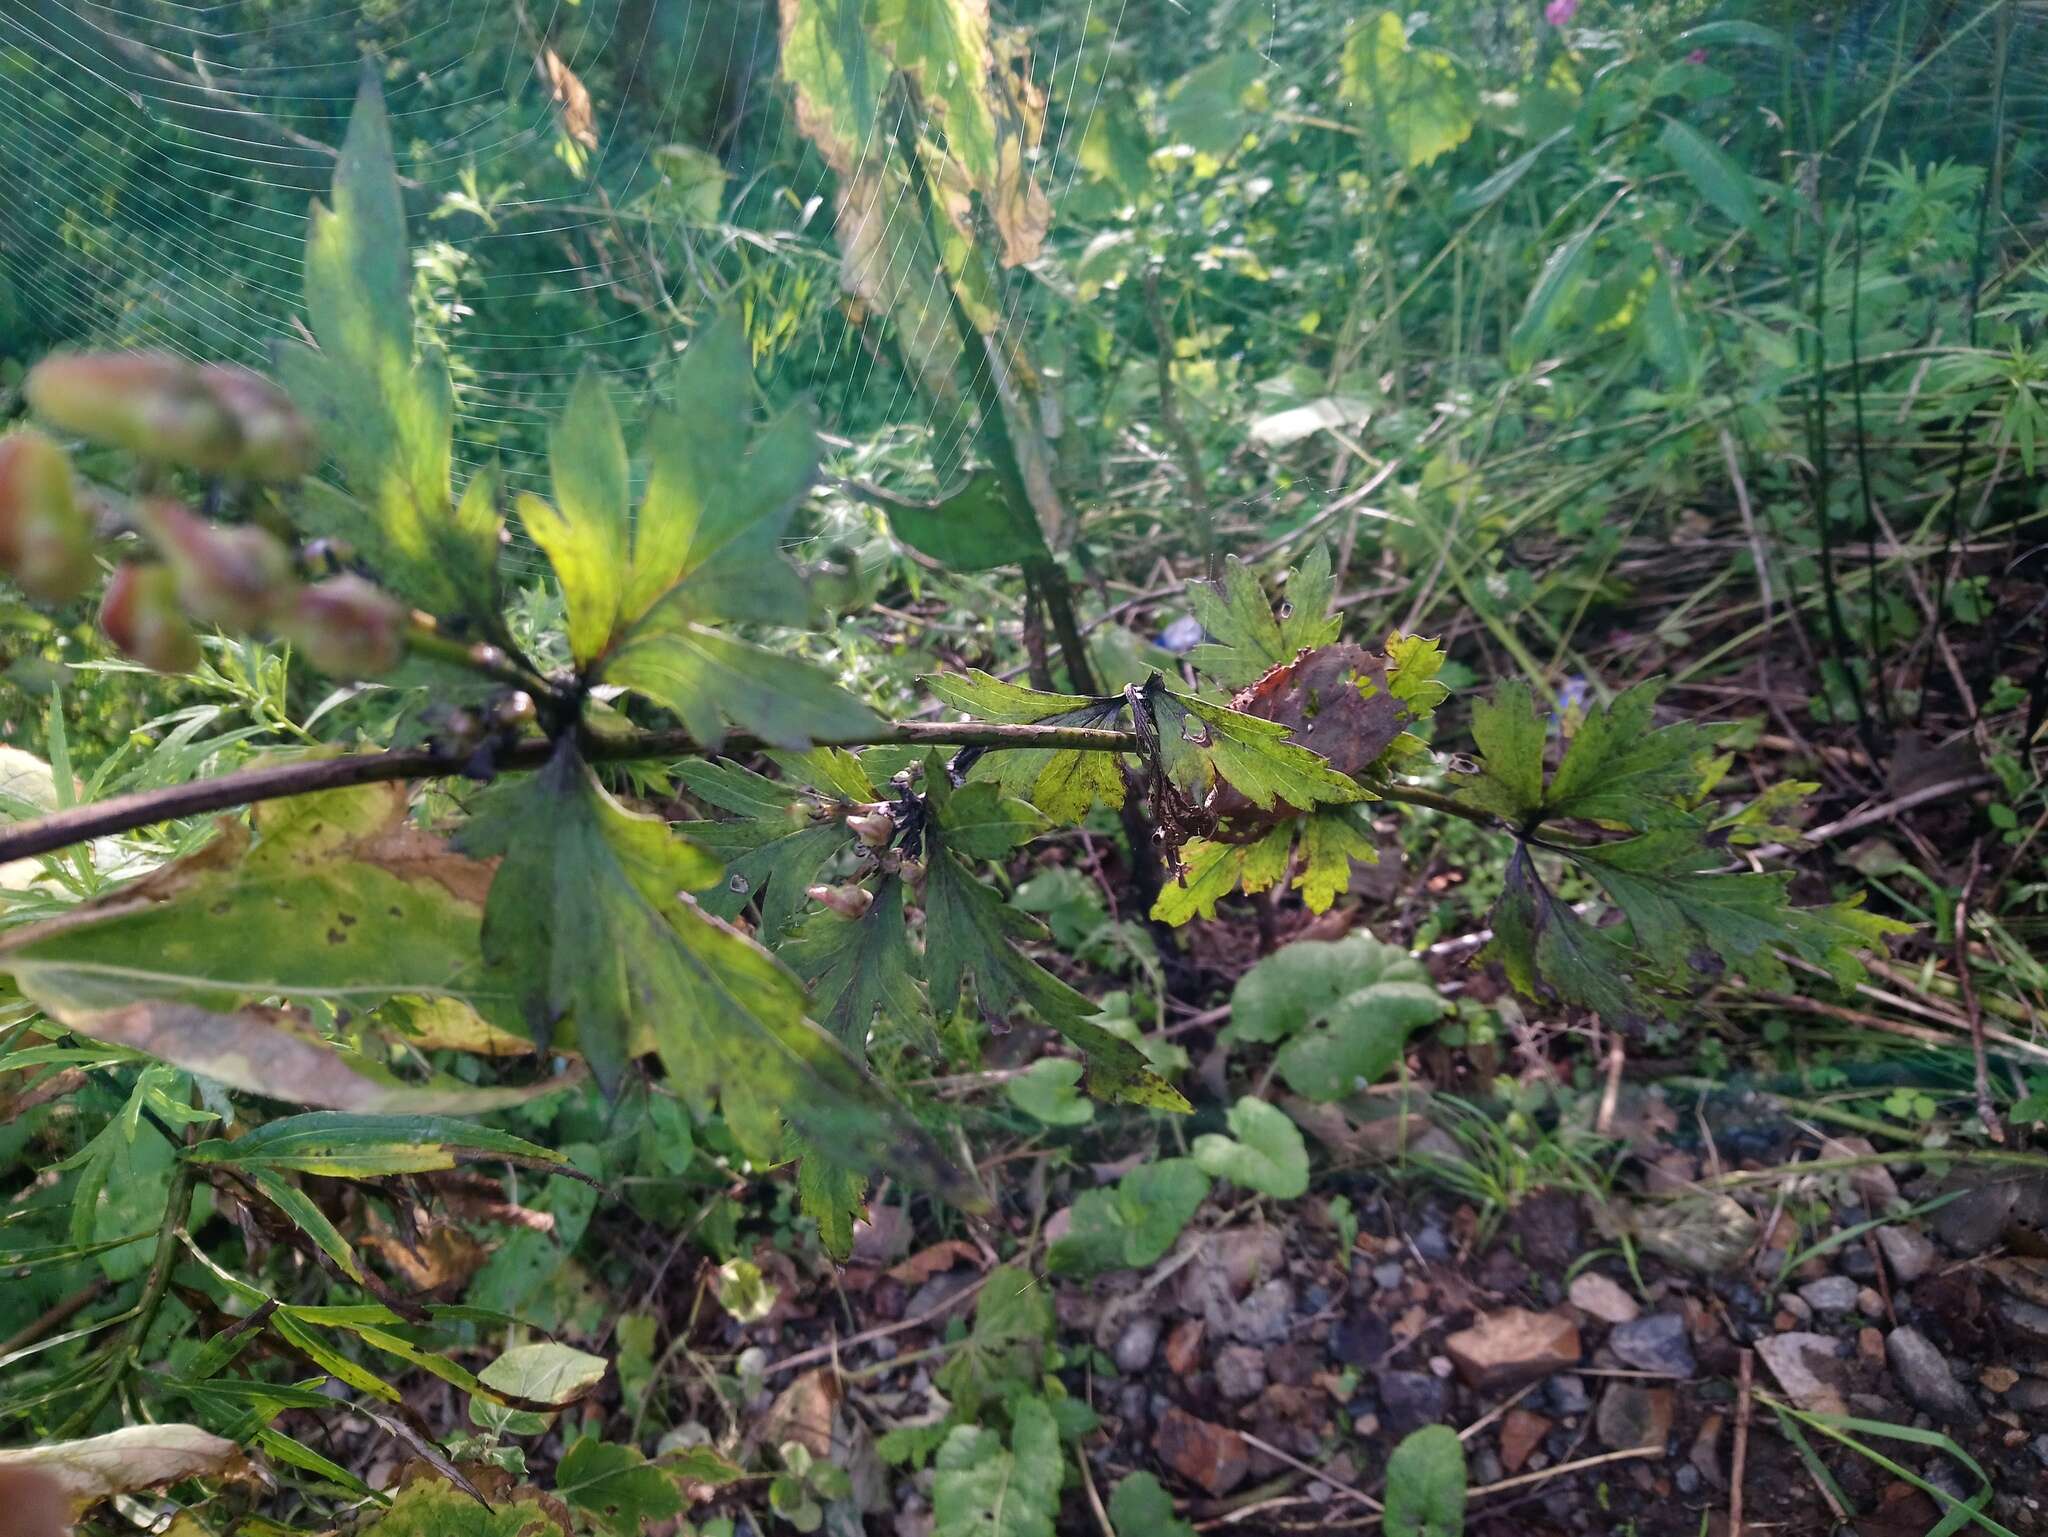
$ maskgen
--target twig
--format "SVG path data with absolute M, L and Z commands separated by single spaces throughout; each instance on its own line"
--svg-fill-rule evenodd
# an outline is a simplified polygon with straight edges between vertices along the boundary
M 1103 1537 L 1118 1537 L 1102 1501 L 1095 1482 L 1089 1458 L 1085 1451 L 1077 1448 L 1076 1460 L 1079 1465 L 1088 1504 Z
M 1927 786 L 1800 834 L 1796 844 L 1770 844 L 1748 851 L 1749 857 L 1760 860 L 1782 856 L 1798 847 L 1810 846 L 1877 823 L 1888 821 L 1921 805 L 1996 784 L 1996 777 L 1988 773 L 1975 773 Z
M 991 1270 L 957 1293 L 915 1317 L 870 1329 L 842 1340 L 835 1337 L 825 1345 L 813 1348 L 769 1365 L 763 1373 L 764 1379 L 795 1368 L 834 1358 L 840 1351 L 928 1324 L 978 1293 L 997 1272 Z
M 1240 1430 L 1239 1434 L 1246 1443 L 1278 1461 L 1338 1491 L 1350 1499 L 1364 1505 L 1371 1511 L 1384 1512 L 1384 1506 L 1351 1485 L 1342 1481 L 1249 1432 Z
M 174 820 L 297 795 L 380 783 L 448 777 L 462 773 L 464 763 L 429 748 L 290 760 L 167 788 L 132 793 L 0 828 L 0 863 L 36 856 L 84 842 Z M 1131 753 L 1140 745 L 1131 731 L 1021 723 L 947 723 L 903 721 L 867 731 L 814 739 L 814 745 L 844 747 L 894 745 L 1058 749 Z M 773 746 L 747 734 L 732 734 L 713 750 L 684 731 L 670 730 L 587 740 L 582 749 L 586 758 L 598 762 L 741 754 Z M 1417 787 L 1386 785 L 1376 791 L 1383 800 L 1439 811 L 1484 826 L 1496 826 L 1496 818 L 1447 796 Z M 530 771 L 544 766 L 556 748 L 545 736 L 518 741 L 497 758 L 498 771 Z
M 12 1355 L 19 1347 L 30 1344 L 56 1329 L 100 1297 L 111 1283 L 103 1276 L 47 1309 L 43 1314 L 0 1342 L 0 1359 Z
M 1179 412 L 1172 370 L 1175 343 L 1159 290 L 1159 268 L 1153 264 L 1144 273 L 1144 294 L 1155 340 L 1160 422 L 1174 445 L 1196 518 L 1197 542 L 1202 552 L 1204 577 L 1213 582 L 1219 578 L 1214 513 L 1198 447 Z
M 1974 991 L 1969 953 L 1968 924 L 1970 905 L 1981 870 L 1981 843 L 1980 839 L 1972 845 L 1967 874 L 1958 893 L 1954 913 L 1954 961 L 1960 994 L 1968 1024 L 1973 1056 L 1974 1080 L 1978 1112 L 1988 1137 L 1995 1142 L 2004 1143 L 2005 1135 L 1992 1098 L 1987 1060 L 1985 1024 Z
M 1738 1398 L 1730 1479 L 1731 1484 L 1729 1526 L 1729 1537 L 1741 1537 L 1743 1527 L 1744 1487 L 1748 1439 L 1753 1403 L 1754 1353 L 1745 1348 L 1740 1354 L 1738 1380 Z
M 118 1389 L 130 1369 L 135 1366 L 166 1295 L 179 1240 L 192 1200 L 198 1176 L 198 1166 L 181 1158 L 173 1165 L 164 1215 L 158 1231 L 156 1247 L 139 1302 L 124 1339 L 83 1405 L 71 1417 L 53 1438 L 63 1440 L 87 1430 Z

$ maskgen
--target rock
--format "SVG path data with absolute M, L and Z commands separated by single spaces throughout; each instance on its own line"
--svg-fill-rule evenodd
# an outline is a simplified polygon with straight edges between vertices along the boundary
M 2048 1308 L 2005 1293 L 1997 1297 L 1993 1304 L 1993 1309 L 1999 1319 L 2011 1330 L 2036 1344 L 2048 1342 Z
M 1273 1343 L 1287 1338 L 1293 1329 L 1296 1310 L 1296 1295 L 1292 1282 L 1277 1277 L 1257 1285 L 1235 1308 L 1228 1310 L 1227 1332 L 1237 1339 L 1250 1343 Z
M 1404 1267 L 1398 1261 L 1389 1261 L 1376 1266 L 1372 1269 L 1372 1276 L 1376 1286 L 1382 1290 L 1392 1290 L 1401 1286 L 1405 1278 Z
M 1142 1436 L 1148 1411 L 1149 1391 L 1145 1384 L 1139 1382 L 1125 1383 L 1118 1394 L 1118 1413 L 1129 1433 Z
M 1250 1469 L 1248 1445 L 1235 1430 L 1196 1418 L 1177 1406 L 1167 1407 L 1153 1440 L 1153 1449 L 1170 1470 L 1214 1496 L 1226 1494 L 1244 1480 Z
M 2048 1465 L 2048 1434 L 2036 1435 L 2029 1444 L 2029 1449 L 2036 1458 L 2045 1465 Z
M 1392 1346 L 1391 1332 L 1385 1320 L 1367 1307 L 1355 1306 L 1331 1330 L 1328 1343 L 1330 1355 L 1342 1364 L 1359 1367 L 1375 1366 Z
M 1614 1326 L 1608 1338 L 1608 1347 L 1628 1366 L 1665 1376 L 1685 1378 L 1694 1375 L 1696 1364 L 1684 1318 L 1676 1313 L 1659 1313 Z
M 1875 1366 L 1882 1366 L 1885 1362 L 1885 1347 L 1883 1333 L 1874 1327 L 1866 1327 L 1859 1330 L 1857 1337 L 1857 1352 L 1860 1357 Z
M 1264 1353 L 1255 1347 L 1243 1345 L 1232 1345 L 1220 1351 L 1215 1359 L 1214 1370 L 1218 1392 L 1227 1400 L 1237 1402 L 1257 1396 L 1266 1386 L 1267 1377 Z
M 1719 1442 L 1725 1423 L 1725 1417 L 1719 1413 L 1709 1413 L 1703 1418 L 1689 1453 L 1689 1464 L 1715 1489 L 1726 1489 L 1727 1481 L 1721 1470 L 1719 1451 Z
M 1836 1262 L 1841 1272 L 1861 1285 L 1866 1285 L 1875 1282 L 1878 1276 L 1879 1266 L 1868 1245 L 1850 1245 L 1839 1252 Z
M 1677 1489 L 1683 1495 L 1690 1496 L 1697 1493 L 1702 1481 L 1702 1477 L 1698 1468 L 1688 1463 L 1680 1465 L 1674 1477 Z
M 1932 1212 L 1929 1219 L 1935 1234 L 1953 1251 L 1964 1256 L 1979 1254 L 2001 1240 L 2010 1224 L 2038 1223 L 2048 1212 L 2048 1181 L 2041 1177 L 1979 1176 L 1972 1183 L 1962 1184 L 1972 1176 L 1962 1176 L 1948 1187 L 1962 1186 L 1962 1193 Z
M 1143 1372 L 1151 1362 L 1159 1340 L 1160 1324 L 1157 1317 L 1147 1314 L 1133 1319 L 1116 1340 L 1112 1353 L 1119 1371 L 1133 1375 Z
M 1634 1382 L 1623 1381 L 1612 1384 L 1602 1397 L 1595 1424 L 1599 1440 L 1610 1449 L 1618 1451 L 1650 1446 L 1663 1447 L 1669 1436 L 1675 1409 L 1675 1395 L 1670 1388 L 1650 1388 Z
M 2039 1413 L 2048 1412 L 2048 1381 L 2040 1378 L 2023 1378 L 2005 1394 L 2007 1406 L 2024 1413 Z
M 1395 1436 L 1402 1436 L 1427 1425 L 1443 1423 L 1449 1409 L 1449 1389 L 1445 1382 L 1427 1373 L 1392 1369 L 1379 1372 L 1377 1382 L 1384 1423 Z
M 1507 1223 L 1528 1263 L 1540 1270 L 1561 1272 L 1586 1249 L 1580 1197 L 1573 1191 L 1553 1188 L 1535 1191 L 1513 1205 Z
M 2019 1374 L 2010 1367 L 1999 1365 L 1991 1365 L 1983 1368 L 1978 1375 L 1979 1384 L 1995 1394 L 2005 1394 L 2019 1382 Z
M 1578 1327 L 1569 1317 L 1554 1313 L 1537 1313 L 1521 1308 L 1511 1308 L 1478 1317 L 1473 1326 L 1448 1336 L 1444 1347 L 1468 1387 L 1487 1389 L 1513 1387 L 1578 1363 L 1582 1351 Z
M 1782 1311 L 1787 1312 L 1799 1322 L 1810 1322 L 1813 1316 L 1812 1306 L 1802 1297 L 1794 1293 L 1785 1293 L 1778 1299 Z
M 1788 1332 L 1759 1338 L 1754 1345 L 1757 1353 L 1794 1405 L 1813 1413 L 1846 1414 L 1847 1407 L 1839 1380 L 1840 1372 L 1838 1342 L 1833 1337 L 1801 1332 Z
M 1504 1472 L 1511 1475 L 1519 1472 L 1531 1453 L 1539 1446 L 1555 1423 L 1548 1417 L 1517 1408 L 1509 1411 L 1503 1420 L 1499 1436 L 1499 1455 Z
M 1982 1415 L 1973 1396 L 1956 1380 L 1944 1355 L 1919 1331 L 1909 1326 L 1893 1330 L 1886 1341 L 1887 1360 L 1895 1379 L 1910 1402 L 1940 1419 L 1974 1424 Z
M 1641 1246 L 1665 1261 L 1705 1274 L 1714 1274 L 1733 1267 L 1756 1241 L 1759 1229 L 1756 1219 L 1732 1197 L 1716 1193 L 1703 1198 L 1639 1204 L 1629 1213 Z
M 1939 1252 L 1933 1242 L 1917 1229 L 1896 1225 L 1888 1225 L 1877 1230 L 1876 1239 L 1895 1280 L 1899 1285 L 1910 1285 L 1930 1272 L 1939 1261 Z
M 1552 1376 L 1545 1385 L 1545 1395 L 1553 1411 L 1559 1415 L 1568 1417 L 1583 1414 L 1591 1409 L 1591 1401 L 1584 1379 L 1575 1373 L 1561 1373 Z
M 1860 1288 L 1857 1282 L 1848 1276 L 1832 1275 L 1805 1284 L 1798 1289 L 1800 1297 L 1819 1314 L 1844 1314 L 1855 1311 Z
M 1179 1321 L 1168 1336 L 1165 1348 L 1165 1357 L 1168 1368 L 1176 1377 L 1185 1378 L 1193 1373 L 1200 1364 L 1200 1349 L 1206 1331 L 1204 1321 L 1198 1318 L 1190 1318 Z
M 1900 1191 L 1890 1171 L 1881 1163 L 1874 1161 L 1848 1171 L 1848 1183 L 1866 1207 L 1880 1214 L 1888 1211 L 1900 1198 Z M 1876 1149 L 1869 1139 L 1859 1136 L 1840 1138 L 1823 1138 L 1821 1156 L 1828 1159 L 1876 1158 Z
M 1415 1236 L 1415 1247 L 1424 1259 L 1433 1263 L 1443 1263 L 1450 1259 L 1452 1251 L 1448 1236 L 1440 1222 L 1431 1220 Z
M 1625 1324 L 1639 1317 L 1640 1307 L 1624 1288 L 1612 1279 L 1597 1272 L 1586 1271 L 1573 1278 L 1567 1295 L 1571 1305 L 1599 1320 L 1612 1325 Z
M 1885 1311 L 1884 1297 L 1874 1287 L 1864 1286 L 1859 1289 L 1856 1300 L 1856 1310 L 1866 1317 L 1881 1317 Z

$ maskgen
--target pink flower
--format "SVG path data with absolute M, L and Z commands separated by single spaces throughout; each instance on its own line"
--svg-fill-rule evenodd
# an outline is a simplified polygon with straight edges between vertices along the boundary
M 1546 21 L 1555 28 L 1565 26 L 1573 20 L 1578 10 L 1578 0 L 1548 0 L 1544 13 Z
M 1687 62 L 1697 65 L 1705 65 L 1708 60 L 1708 52 L 1703 48 L 1692 50 L 1687 56 Z

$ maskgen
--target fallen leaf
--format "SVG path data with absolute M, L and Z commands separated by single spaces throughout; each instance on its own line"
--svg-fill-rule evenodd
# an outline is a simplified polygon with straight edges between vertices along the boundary
M 536 59 L 536 68 L 557 108 L 563 129 L 569 138 L 587 150 L 596 150 L 599 142 L 595 129 L 593 104 L 588 88 L 552 47 L 544 47 Z
M 951 1269 L 960 1263 L 979 1264 L 981 1252 L 973 1245 L 963 1240 L 944 1240 L 919 1251 L 887 1271 L 887 1277 L 909 1286 L 920 1285 L 934 1275 Z
M 197 1477 L 221 1477 L 240 1471 L 245 1465 L 238 1445 L 193 1425 L 172 1423 L 129 1427 L 92 1438 L 0 1452 L 0 1478 L 30 1472 L 41 1475 L 58 1490 L 76 1514 L 99 1500 Z

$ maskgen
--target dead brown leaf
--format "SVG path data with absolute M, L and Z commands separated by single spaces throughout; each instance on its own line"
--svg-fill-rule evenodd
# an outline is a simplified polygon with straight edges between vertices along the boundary
M 21 1488 L 26 1475 L 56 1490 L 73 1515 L 103 1499 L 190 1479 L 240 1476 L 247 1468 L 237 1444 L 190 1424 L 134 1425 L 97 1437 L 0 1452 L 0 1478 L 12 1477 Z
M 550 45 L 542 49 L 536 59 L 536 69 L 555 104 L 564 131 L 570 139 L 588 150 L 596 150 L 599 141 L 595 129 L 592 99 L 586 86 Z
M 908 1286 L 920 1285 L 934 1275 L 951 1269 L 961 1263 L 979 1264 L 981 1252 L 973 1245 L 963 1240 L 944 1240 L 919 1251 L 887 1271 L 888 1278 Z

